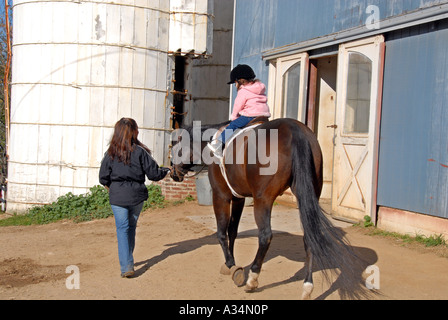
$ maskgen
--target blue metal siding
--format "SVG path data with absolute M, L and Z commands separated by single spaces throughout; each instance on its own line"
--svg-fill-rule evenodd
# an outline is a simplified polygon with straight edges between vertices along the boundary
M 385 206 L 428 214 L 448 218 L 448 20 L 443 20 L 436 30 L 423 30 L 416 28 L 401 33 L 396 31 L 387 42 L 386 53 L 383 104 L 381 127 L 378 191 L 378 204 Z
M 379 9 L 381 20 L 411 12 L 423 8 L 435 6 L 442 3 L 447 3 L 446 0 L 319 0 L 236 0 L 234 50 L 234 65 L 242 63 L 251 65 L 260 79 L 267 82 L 268 76 L 268 68 L 261 58 L 262 52 L 290 44 L 297 43 L 346 30 L 364 25 L 370 14 L 365 12 L 369 5 L 376 5 Z
M 435 24 L 442 24 L 435 28 L 423 29 L 431 25 L 394 32 L 387 40 L 382 123 L 381 130 L 379 172 L 378 204 L 386 206 L 448 218 L 448 35 L 447 20 Z M 365 13 L 368 5 L 378 5 L 381 20 L 448 3 L 447 0 L 266 0 L 236 0 L 234 48 L 234 65 L 245 63 L 252 66 L 258 78 L 268 84 L 268 66 L 262 59 L 262 53 L 268 50 L 337 33 L 364 25 L 370 13 Z

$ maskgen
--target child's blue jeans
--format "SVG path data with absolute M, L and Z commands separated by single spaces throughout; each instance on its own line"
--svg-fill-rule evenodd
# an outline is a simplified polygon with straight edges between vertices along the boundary
M 218 140 L 224 143 L 226 143 L 232 135 L 234 131 L 234 130 L 245 127 L 248 124 L 253 120 L 255 119 L 255 117 L 251 117 L 241 116 L 240 117 L 230 122 L 229 126 L 224 130 Z

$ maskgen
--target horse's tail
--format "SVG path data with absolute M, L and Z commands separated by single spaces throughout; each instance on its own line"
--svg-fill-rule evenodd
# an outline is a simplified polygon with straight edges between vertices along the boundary
M 298 201 L 301 222 L 304 232 L 304 240 L 307 246 L 311 251 L 315 270 L 322 270 L 326 280 L 330 281 L 330 269 L 340 276 L 337 279 L 342 296 L 345 293 L 349 295 L 354 294 L 357 298 L 356 292 L 364 290 L 359 290 L 362 279 L 359 261 L 345 238 L 342 230 L 335 228 L 329 220 L 324 214 L 322 209 L 319 204 L 318 193 L 316 187 L 318 184 L 312 149 L 306 134 L 303 130 L 293 130 L 292 143 L 293 148 L 292 153 L 292 180 L 291 189 Z M 339 272 L 334 269 L 339 268 Z

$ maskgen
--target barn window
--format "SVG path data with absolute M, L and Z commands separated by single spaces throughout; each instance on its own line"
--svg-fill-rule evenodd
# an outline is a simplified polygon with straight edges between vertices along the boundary
M 273 111 L 273 118 L 292 118 L 300 121 L 305 122 L 306 111 L 305 106 L 307 77 L 308 73 L 308 54 L 304 53 L 270 60 L 269 90 L 268 94 L 269 100 L 269 104 Z
M 301 64 L 302 63 L 298 62 L 289 69 L 283 76 L 283 86 L 282 109 L 285 117 L 289 118 L 298 119 L 299 105 L 299 97 L 300 87 Z
M 359 133 L 364 134 L 369 132 L 370 107 L 371 95 L 372 71 L 372 61 L 367 57 L 361 53 L 351 52 L 348 58 L 347 98 L 346 99 L 345 117 L 344 126 L 344 133 Z

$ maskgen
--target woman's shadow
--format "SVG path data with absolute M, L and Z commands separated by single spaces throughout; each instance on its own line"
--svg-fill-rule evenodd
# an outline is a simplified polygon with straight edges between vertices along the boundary
M 139 267 L 135 272 L 134 277 L 139 277 L 152 267 L 158 263 L 173 255 L 182 254 L 194 251 L 206 245 L 214 245 L 218 244 L 216 233 L 214 234 L 197 239 L 192 239 L 170 244 L 166 244 L 165 246 L 170 248 L 165 249 L 162 253 L 146 260 L 135 263 L 135 267 Z
M 356 299 L 368 297 L 371 294 L 379 294 L 379 292 L 372 290 L 367 290 L 363 276 L 364 271 L 367 267 L 376 263 L 378 259 L 376 252 L 370 248 L 352 246 L 354 252 L 359 259 L 359 263 L 357 264 L 352 276 L 355 280 L 349 289 L 339 281 L 340 276 L 334 280 L 328 290 L 315 299 L 324 299 L 334 292 L 338 290 L 342 299 Z M 138 268 L 135 272 L 134 277 L 139 277 L 156 264 L 174 255 L 188 253 L 207 245 L 217 245 L 218 241 L 216 233 L 201 238 L 182 241 L 170 244 L 166 244 L 167 248 L 160 254 L 135 264 Z M 302 235 L 293 234 L 285 232 L 275 233 L 265 259 L 264 263 L 277 257 L 283 257 L 292 261 L 304 263 L 306 258 Z M 304 281 L 305 275 L 305 269 L 303 268 L 289 278 L 278 282 L 259 287 L 256 291 L 261 291 L 294 282 Z M 238 239 L 256 237 L 258 230 L 248 230 L 238 234 L 234 250 L 238 251 Z M 245 266 L 245 271 L 246 279 L 248 274 L 250 266 Z M 313 272 L 321 271 L 313 267 Z M 338 268 L 335 264 L 334 268 Z M 321 270 L 325 272 L 329 270 Z

